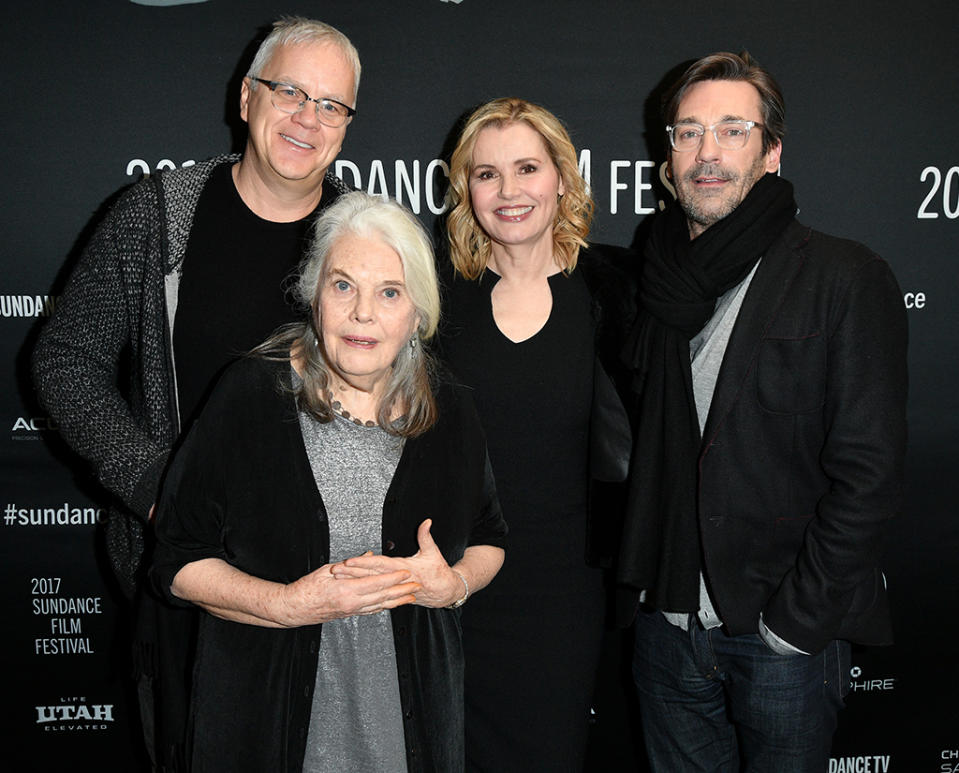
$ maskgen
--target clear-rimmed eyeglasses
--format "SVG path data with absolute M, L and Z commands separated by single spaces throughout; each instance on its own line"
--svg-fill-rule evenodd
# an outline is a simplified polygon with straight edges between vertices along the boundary
M 681 152 L 698 149 L 706 132 L 711 131 L 719 148 L 732 150 L 744 148 L 750 136 L 751 129 L 755 127 L 762 127 L 762 124 L 754 121 L 738 121 L 729 120 L 719 122 L 707 127 L 697 123 L 682 123 L 665 127 L 672 149 Z
M 320 122 L 332 128 L 338 128 L 356 114 L 356 110 L 336 100 L 329 98 L 312 98 L 303 90 L 290 84 L 255 77 L 252 79 L 268 87 L 271 91 L 271 102 L 276 109 L 289 114 L 295 114 L 299 112 L 310 102 L 314 102 L 317 117 Z

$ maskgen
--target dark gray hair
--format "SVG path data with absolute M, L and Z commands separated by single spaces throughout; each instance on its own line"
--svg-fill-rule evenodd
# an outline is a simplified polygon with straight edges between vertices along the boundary
M 786 132 L 784 99 L 780 87 L 770 73 L 766 70 L 744 50 L 739 54 L 720 52 L 708 55 L 694 62 L 666 92 L 663 97 L 663 117 L 666 125 L 673 125 L 676 120 L 680 103 L 690 87 L 701 82 L 715 80 L 744 81 L 755 87 L 760 97 L 763 127 L 763 154 L 781 141 Z

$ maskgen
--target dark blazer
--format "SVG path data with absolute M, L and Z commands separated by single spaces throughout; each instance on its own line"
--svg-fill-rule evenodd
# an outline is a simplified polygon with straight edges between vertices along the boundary
M 171 602 L 185 604 L 169 594 L 170 585 L 178 570 L 190 562 L 215 556 L 256 577 L 289 584 L 329 562 L 329 525 L 303 442 L 293 396 L 278 389 L 278 381 L 289 385 L 290 365 L 246 357 L 227 369 L 174 461 L 158 507 L 154 581 Z M 301 771 L 311 712 L 322 625 L 277 629 L 241 624 L 204 614 L 201 618 L 193 685 L 191 727 L 194 771 Z M 417 551 L 416 529 L 423 519 L 433 517 L 432 535 L 449 564 L 458 560 L 470 544 L 504 545 L 505 530 L 486 456 L 485 439 L 469 394 L 460 388 L 443 384 L 435 390 L 440 418 L 429 431 L 406 442 L 383 505 L 382 554 L 400 557 Z M 391 610 L 409 772 L 438 773 L 463 769 L 463 659 L 458 611 L 409 605 Z
M 879 568 L 884 523 L 900 510 L 905 431 L 907 322 L 901 292 L 887 264 L 862 245 L 821 234 L 794 221 L 762 259 L 746 295 L 724 357 L 704 431 L 699 464 L 698 504 L 705 574 L 720 617 L 731 635 L 756 633 L 760 616 L 775 634 L 807 652 L 817 652 L 835 638 L 876 645 L 891 642 L 892 632 L 884 578 Z

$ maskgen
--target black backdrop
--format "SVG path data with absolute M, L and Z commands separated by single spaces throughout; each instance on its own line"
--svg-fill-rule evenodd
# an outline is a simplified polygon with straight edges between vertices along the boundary
M 890 261 L 902 286 L 910 324 L 910 443 L 906 507 L 890 530 L 885 567 L 894 605 L 898 643 L 891 648 L 854 652 L 853 687 L 836 741 L 830 771 L 959 771 L 959 672 L 955 658 L 959 532 L 953 504 L 957 429 L 956 348 L 959 285 L 954 268 L 959 230 L 959 156 L 953 136 L 959 123 L 958 11 L 952 0 L 919 2 L 685 3 L 459 0 L 268 1 L 92 0 L 71 3 L 36 0 L 8 6 L 0 34 L 3 90 L 0 111 L 3 205 L 0 209 L 0 395 L 3 521 L 0 527 L 0 601 L 4 623 L 0 653 L 6 665 L 3 734 L 20 770 L 136 770 L 135 712 L 126 687 L 126 616 L 104 561 L 97 522 L 106 504 L 86 468 L 69 453 L 32 395 L 27 366 L 30 348 L 92 226 L 116 191 L 158 166 L 180 166 L 243 144 L 243 128 L 236 116 L 239 82 L 262 28 L 283 12 L 326 19 L 352 37 L 365 64 L 357 117 L 349 130 L 337 171 L 354 186 L 399 197 L 433 227 L 442 199 L 445 155 L 456 120 L 470 107 L 493 96 L 518 95 L 539 102 L 560 116 L 569 128 L 599 205 L 593 240 L 628 245 L 665 192 L 657 180 L 663 152 L 652 96 L 681 63 L 714 50 L 747 48 L 777 76 L 786 94 L 788 127 L 782 173 L 795 184 L 803 221 L 828 232 L 864 241 Z M 616 674 L 619 642 L 611 636 L 606 676 L 597 699 L 593 770 L 633 770 L 636 746 Z

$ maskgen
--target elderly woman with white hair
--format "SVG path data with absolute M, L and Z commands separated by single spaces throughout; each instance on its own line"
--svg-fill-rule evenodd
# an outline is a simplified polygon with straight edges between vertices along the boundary
M 458 771 L 463 769 L 463 664 L 458 607 L 491 580 L 503 562 L 505 532 L 481 430 L 472 402 L 463 390 L 437 376 L 425 344 L 437 328 L 439 301 L 433 254 L 426 234 L 413 216 L 397 204 L 354 192 L 341 197 L 317 221 L 314 242 L 297 283 L 297 295 L 311 310 L 308 321 L 283 329 L 225 373 L 171 468 L 158 509 L 158 549 L 152 572 L 158 587 L 174 602 L 195 604 L 204 610 L 194 673 L 191 738 L 193 771 Z

